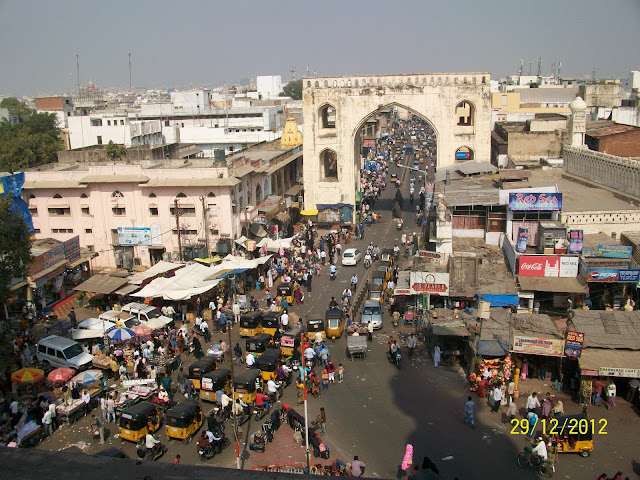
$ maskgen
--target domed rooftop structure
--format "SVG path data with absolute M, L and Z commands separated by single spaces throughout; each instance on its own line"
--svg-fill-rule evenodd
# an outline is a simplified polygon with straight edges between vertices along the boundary
M 585 101 L 579 96 L 578 96 L 571 102 L 569 106 L 572 112 L 575 111 L 582 111 L 587 109 L 587 105 Z

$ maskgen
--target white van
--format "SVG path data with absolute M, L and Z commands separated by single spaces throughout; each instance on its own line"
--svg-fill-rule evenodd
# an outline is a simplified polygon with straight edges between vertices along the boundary
M 37 345 L 37 355 L 38 361 L 45 362 L 57 367 L 67 367 L 75 369 L 78 371 L 84 370 L 90 367 L 94 356 L 84 352 L 80 344 L 73 340 L 56 335 L 52 335 L 40 340 Z
M 78 324 L 78 328 L 71 331 L 73 340 L 80 340 L 98 338 L 104 337 L 107 331 L 116 326 L 116 324 L 107 320 L 95 318 L 89 318 Z
M 140 303 L 129 303 L 122 307 L 122 312 L 128 312 L 132 315 L 135 315 L 141 324 L 145 325 L 153 329 L 160 329 L 173 322 L 173 319 L 163 315 L 156 307 Z
M 140 322 L 137 317 L 130 313 L 122 311 L 110 310 L 99 315 L 99 319 L 111 322 L 118 326 L 118 325 L 122 326 L 123 325 L 127 328 L 131 328 L 140 324 Z

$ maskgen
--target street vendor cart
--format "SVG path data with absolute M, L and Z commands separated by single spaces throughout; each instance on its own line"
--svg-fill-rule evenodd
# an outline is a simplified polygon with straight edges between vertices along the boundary
M 61 421 L 66 421 L 68 425 L 73 425 L 78 419 L 86 415 L 87 410 L 86 405 L 82 400 L 78 399 L 69 404 L 64 403 L 56 406 L 56 414 Z
M 347 357 L 353 361 L 354 357 L 366 358 L 366 354 L 368 346 L 367 343 L 367 337 L 364 335 L 352 335 L 347 335 L 347 340 L 346 353 Z

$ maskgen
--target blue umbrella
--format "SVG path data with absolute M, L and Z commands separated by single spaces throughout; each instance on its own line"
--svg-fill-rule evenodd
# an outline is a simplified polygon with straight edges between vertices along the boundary
M 103 375 L 100 370 L 89 370 L 82 372 L 71 379 L 71 382 L 76 384 L 87 385 L 96 382 L 101 379 Z
M 113 328 L 107 332 L 107 336 L 113 340 L 120 341 L 125 341 L 135 337 L 135 332 L 129 328 L 121 327 Z

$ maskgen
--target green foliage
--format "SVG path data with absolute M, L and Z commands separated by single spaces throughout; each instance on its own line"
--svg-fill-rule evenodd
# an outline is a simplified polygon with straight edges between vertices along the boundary
M 20 115 L 21 122 L 16 125 L 12 126 L 7 122 L 0 122 L 0 171 L 14 172 L 56 161 L 58 151 L 65 147 L 59 136 L 60 132 L 55 114 L 35 113 L 24 104 L 13 98 L 5 98 L 0 104 L 3 108 L 8 108 L 11 114 Z
M 119 159 L 126 155 L 126 148 L 122 145 L 115 144 L 111 139 L 106 147 L 106 153 L 109 158 L 113 160 Z
M 302 90 L 303 84 L 301 79 L 295 81 L 291 81 L 284 86 L 282 96 L 288 96 L 295 100 L 302 100 Z
M 8 97 L 1 100 L 0 103 L 0 108 L 7 108 L 10 115 L 18 115 L 21 121 L 24 121 L 32 115 L 35 112 L 25 104 L 14 97 Z
M 25 278 L 28 272 L 28 266 L 31 261 L 31 241 L 27 226 L 20 215 L 10 209 L 12 201 L 10 196 L 6 195 L 0 198 L 0 253 L 0 297 L 0 302 L 4 302 L 10 295 L 8 286 L 13 279 L 20 279 Z

